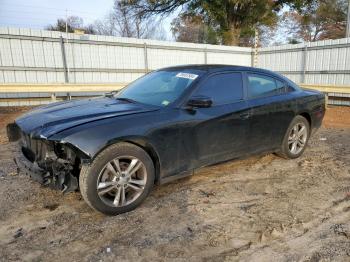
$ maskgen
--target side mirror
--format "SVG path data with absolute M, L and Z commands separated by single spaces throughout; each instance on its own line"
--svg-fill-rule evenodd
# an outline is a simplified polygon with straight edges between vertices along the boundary
M 212 102 L 211 98 L 204 96 L 196 96 L 194 97 L 193 97 L 188 101 L 187 106 L 191 108 L 207 108 L 211 107 L 213 102 Z

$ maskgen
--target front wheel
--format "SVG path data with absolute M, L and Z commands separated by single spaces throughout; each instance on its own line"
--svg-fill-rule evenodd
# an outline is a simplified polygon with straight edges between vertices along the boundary
M 288 158 L 292 159 L 297 158 L 303 153 L 306 147 L 309 138 L 310 132 L 310 125 L 308 121 L 304 117 L 300 116 L 296 116 L 292 121 L 289 126 L 283 140 L 280 151 L 276 153 L 284 158 Z
M 143 200 L 147 197 L 151 190 L 154 183 L 154 179 L 155 175 L 153 163 L 148 154 L 141 148 L 129 143 L 119 143 L 109 147 L 98 155 L 91 165 L 82 167 L 79 180 L 81 194 L 86 202 L 94 209 L 108 215 L 115 215 L 131 211 L 141 204 Z

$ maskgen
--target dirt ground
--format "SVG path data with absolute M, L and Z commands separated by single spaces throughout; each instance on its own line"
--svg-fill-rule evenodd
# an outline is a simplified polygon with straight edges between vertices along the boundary
M 17 173 L 11 158 L 17 153 L 14 145 L 6 142 L 4 125 L 27 109 L 0 111 L 0 261 L 186 261 L 350 261 L 350 108 L 333 107 L 328 109 L 324 125 L 312 138 L 303 156 L 295 160 L 284 160 L 272 154 L 252 157 L 244 160 L 238 160 L 198 170 L 194 176 L 155 188 L 148 199 L 137 209 L 129 213 L 113 217 L 106 217 L 91 210 L 82 199 L 79 193 L 63 194 L 42 187 L 25 176 Z

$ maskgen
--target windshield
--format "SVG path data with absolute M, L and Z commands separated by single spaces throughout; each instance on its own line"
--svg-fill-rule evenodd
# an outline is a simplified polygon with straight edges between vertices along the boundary
M 173 102 L 179 97 L 199 75 L 199 72 L 193 73 L 186 72 L 180 71 L 155 71 L 144 76 L 138 79 L 130 84 L 119 92 L 115 97 L 118 99 L 123 99 L 136 102 L 158 106 L 167 106 Z

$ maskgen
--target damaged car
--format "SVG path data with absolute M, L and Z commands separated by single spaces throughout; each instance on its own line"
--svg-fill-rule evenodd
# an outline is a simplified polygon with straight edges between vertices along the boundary
M 283 157 L 291 159 L 299 157 L 303 153 L 312 132 L 321 126 L 325 111 L 325 96 L 320 92 L 303 90 L 290 80 L 279 74 L 266 70 L 239 66 L 217 65 L 191 65 L 160 69 L 147 74 L 133 82 L 118 92 L 113 92 L 97 98 L 59 102 L 36 108 L 20 117 L 7 127 L 9 140 L 18 143 L 22 152 L 15 160 L 20 170 L 29 175 L 36 181 L 63 192 L 80 191 L 85 201 L 94 209 L 108 215 L 115 215 L 133 210 L 143 202 L 155 184 L 162 184 L 192 174 L 198 168 L 259 153 L 274 152 Z

